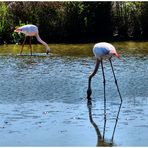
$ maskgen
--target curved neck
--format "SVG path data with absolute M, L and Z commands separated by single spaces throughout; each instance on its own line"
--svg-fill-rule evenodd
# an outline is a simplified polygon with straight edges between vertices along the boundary
M 45 46 L 46 50 L 49 50 L 50 49 L 47 43 L 42 40 L 39 35 L 38 33 L 36 36 L 36 37 L 38 41 L 39 42 Z

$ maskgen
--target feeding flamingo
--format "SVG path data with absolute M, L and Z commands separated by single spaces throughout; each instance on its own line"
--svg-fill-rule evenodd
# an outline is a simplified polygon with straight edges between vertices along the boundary
M 103 59 L 108 58 L 106 59 L 110 59 L 109 60 L 113 74 L 115 81 L 115 85 L 116 83 L 117 90 L 119 94 L 121 102 L 122 104 L 122 99 L 119 89 L 117 82 L 117 81 L 114 71 L 111 59 L 113 55 L 114 56 L 118 58 L 120 58 L 120 57 L 115 48 L 112 44 L 104 42 L 99 43 L 95 44 L 93 48 L 93 52 L 96 58 L 96 64 L 94 70 L 90 75 L 89 78 L 88 83 L 87 98 L 90 99 L 92 98 L 90 97 L 92 93 L 91 86 L 91 82 L 93 75 L 94 77 L 97 72 L 100 64 L 101 63 L 102 72 L 103 76 L 104 90 L 104 122 L 103 139 L 104 139 L 106 123 L 106 103 L 105 86 L 106 82 L 105 81 L 105 77 L 103 65 Z
M 31 39 L 32 36 L 35 36 L 38 42 L 39 42 L 44 45 L 46 49 L 46 53 L 48 54 L 50 50 L 50 49 L 47 43 L 42 40 L 39 35 L 38 27 L 34 25 L 30 24 L 26 25 L 20 27 L 15 30 L 14 31 L 14 32 L 21 33 L 25 34 L 25 38 L 23 43 L 22 46 L 21 51 L 20 49 L 20 54 L 22 54 L 23 49 L 26 39 L 27 36 L 31 37 L 30 38 L 30 43 L 29 41 L 31 56 L 32 54 Z

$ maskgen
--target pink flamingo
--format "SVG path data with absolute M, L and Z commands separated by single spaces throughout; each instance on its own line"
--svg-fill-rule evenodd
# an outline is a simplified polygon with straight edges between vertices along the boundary
M 20 54 L 22 54 L 23 49 L 26 39 L 27 36 L 31 37 L 30 38 L 30 42 L 29 43 L 31 55 L 32 55 L 31 39 L 32 36 L 35 36 L 38 42 L 39 42 L 44 45 L 46 49 L 46 53 L 48 54 L 50 50 L 50 49 L 47 43 L 42 40 L 39 35 L 38 27 L 34 25 L 30 24 L 26 25 L 20 27 L 15 30 L 14 31 L 14 32 L 21 33 L 25 34 L 25 38 L 23 43 L 22 46 L 21 51 L 20 49 Z
M 118 58 L 120 58 L 120 57 L 115 48 L 112 44 L 104 42 L 102 42 L 100 43 L 95 44 L 93 48 L 93 52 L 96 58 L 96 65 L 93 72 L 90 75 L 88 81 L 88 83 L 87 98 L 90 99 L 92 98 L 90 97 L 92 93 L 91 86 L 91 82 L 93 75 L 94 77 L 97 72 L 100 64 L 101 63 L 103 77 L 104 89 L 104 124 L 103 139 L 104 139 L 106 123 L 106 103 L 105 86 L 105 77 L 103 65 L 103 59 L 108 58 L 106 59 L 110 59 L 109 60 L 112 70 L 115 81 L 115 82 L 117 89 L 118 92 L 120 97 L 121 102 L 122 104 L 122 99 L 119 89 L 117 82 L 117 81 L 114 71 L 111 59 L 113 55 L 114 56 Z

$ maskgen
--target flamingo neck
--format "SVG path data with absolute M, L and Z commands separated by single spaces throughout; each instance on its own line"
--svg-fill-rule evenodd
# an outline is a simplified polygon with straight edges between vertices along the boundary
M 39 35 L 38 33 L 36 36 L 36 37 L 38 41 L 39 42 L 44 45 L 47 51 L 50 51 L 50 49 L 47 43 L 42 40 Z

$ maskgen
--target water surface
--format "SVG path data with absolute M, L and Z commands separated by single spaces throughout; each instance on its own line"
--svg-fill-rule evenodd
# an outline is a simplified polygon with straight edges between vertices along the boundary
M 41 45 L 33 45 L 33 50 L 34 56 L 29 56 L 29 46 L 25 46 L 24 52 L 25 56 L 18 56 L 20 45 L 1 45 L 0 48 L 0 128 L 0 146 L 91 146 L 102 145 L 101 141 L 98 144 L 98 138 L 96 130 L 90 121 L 91 117 L 102 135 L 103 133 L 104 116 L 103 95 L 103 82 L 101 68 L 92 81 L 92 105 L 90 109 L 88 106 L 86 96 L 88 77 L 94 68 L 95 60 L 91 50 L 94 44 L 50 44 L 51 50 L 51 55 L 46 56 L 44 53 L 44 47 Z M 114 137 L 113 145 L 118 146 L 148 146 L 147 136 L 148 130 L 148 74 L 148 42 L 113 42 L 121 56 L 121 60 L 114 58 L 112 59 L 123 101 Z M 107 86 L 106 85 L 107 109 L 107 120 L 104 144 L 109 144 L 115 123 L 120 103 L 120 99 L 117 92 L 110 66 L 108 61 L 104 61 Z

